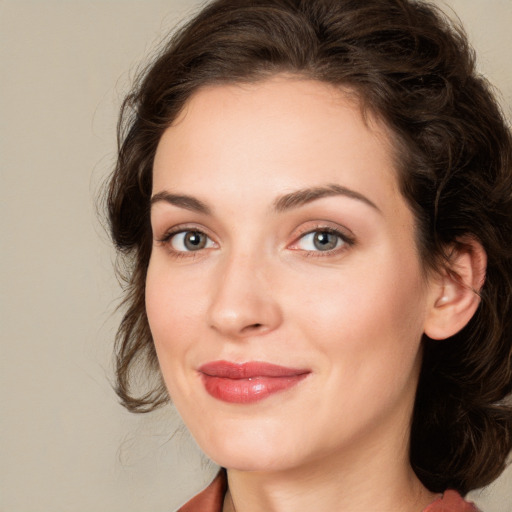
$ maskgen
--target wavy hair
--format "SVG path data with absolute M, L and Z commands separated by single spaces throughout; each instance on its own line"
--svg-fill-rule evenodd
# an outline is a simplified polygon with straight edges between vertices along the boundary
M 123 104 L 118 129 L 118 162 L 108 184 L 107 203 L 112 238 L 120 254 L 125 282 L 125 314 L 116 337 L 117 392 L 124 406 L 135 412 L 149 412 L 169 400 L 161 378 L 145 309 L 145 278 L 151 251 L 151 231 L 149 216 L 153 160 L 160 137 L 195 91 L 206 85 L 256 81 L 284 72 L 355 90 L 364 107 L 385 121 L 392 134 L 401 189 L 416 218 L 418 247 L 425 269 L 438 270 L 446 265 L 446 249 L 470 237 L 479 241 L 487 252 L 488 264 L 479 309 L 464 330 L 444 341 L 423 340 L 424 356 L 412 421 L 410 457 L 413 468 L 426 487 L 435 492 L 453 488 L 462 493 L 489 483 L 503 470 L 512 445 L 512 230 L 512 137 L 489 85 L 475 70 L 475 58 L 461 27 L 452 23 L 429 2 L 404 0 L 219 0 L 209 3 L 163 47 L 157 57 L 141 75 Z

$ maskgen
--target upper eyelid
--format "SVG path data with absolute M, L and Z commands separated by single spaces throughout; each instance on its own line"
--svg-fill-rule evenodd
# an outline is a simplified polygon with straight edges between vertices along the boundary
M 173 245 L 173 238 L 178 235 L 189 232 L 197 232 L 205 235 L 214 246 L 218 246 L 218 244 L 213 237 L 212 237 L 203 229 L 199 229 L 195 227 L 185 227 L 178 225 L 165 231 L 162 236 L 154 238 L 155 242 L 166 250 L 172 257 L 176 258 L 180 257 L 194 258 L 215 247 L 203 247 L 192 251 L 176 249 Z
M 216 244 L 214 240 L 209 236 L 202 231 L 194 230 L 181 230 L 174 233 L 171 232 L 169 235 L 169 244 L 174 251 L 181 252 L 189 252 L 187 251 L 182 251 L 174 247 L 174 238 L 181 236 L 185 237 L 187 233 L 198 233 L 205 236 L 207 240 L 206 244 L 208 244 L 208 240 L 212 244 Z M 202 250 L 211 248 L 211 244 L 210 247 L 206 246 L 190 252 L 198 252 Z M 182 244 L 183 242 L 185 240 L 182 240 Z
M 294 237 L 294 241 L 296 241 L 303 236 L 312 233 L 319 231 L 327 231 L 338 234 L 345 240 L 355 242 L 356 237 L 354 233 L 348 228 L 337 223 L 329 221 L 323 221 L 319 223 L 307 226 L 300 227 L 298 231 Z
M 356 243 L 356 238 L 353 232 L 346 227 L 334 222 L 325 220 L 323 221 L 312 221 L 304 223 L 305 225 L 299 227 L 292 236 L 292 241 L 285 243 L 287 247 L 294 245 L 303 237 L 309 234 L 320 231 L 326 231 L 337 234 L 344 241 L 352 245 Z M 203 226 L 192 223 L 181 223 L 167 229 L 159 236 L 154 235 L 155 242 L 166 243 L 174 236 L 180 233 L 191 231 L 196 231 L 202 233 L 216 244 L 219 245 L 218 237 L 212 234 L 211 230 Z
M 214 238 L 211 234 L 209 230 L 201 226 L 193 225 L 186 223 L 178 224 L 167 229 L 163 230 L 163 234 L 159 236 L 154 235 L 155 241 L 164 241 L 169 239 L 173 236 L 180 233 L 184 232 L 191 231 L 199 232 L 205 234 L 209 238 L 213 240 Z
M 296 245 L 304 238 L 317 232 L 327 232 L 333 234 L 337 236 L 341 239 L 343 243 L 351 245 L 355 243 L 354 239 L 337 230 L 331 229 L 327 229 L 320 229 L 312 230 L 308 231 L 297 237 L 291 245 Z

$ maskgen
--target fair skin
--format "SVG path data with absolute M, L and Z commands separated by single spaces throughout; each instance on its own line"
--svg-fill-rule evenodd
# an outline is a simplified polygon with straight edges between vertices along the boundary
M 467 297 L 446 277 L 426 276 L 416 250 L 414 218 L 399 190 L 390 135 L 383 124 L 371 116 L 364 121 L 355 98 L 327 84 L 280 75 L 255 84 L 215 86 L 202 89 L 191 98 L 181 116 L 164 132 L 155 155 L 151 217 L 154 243 L 147 275 L 146 296 L 147 313 L 163 376 L 173 402 L 200 447 L 213 460 L 228 469 L 229 490 L 224 510 L 284 512 L 335 510 L 346 512 L 418 512 L 436 498 L 416 478 L 407 458 L 410 422 L 421 361 L 421 340 L 424 332 L 438 338 L 450 335 L 458 327 L 447 319 L 452 304 Z M 305 371 L 297 384 L 248 403 L 227 401 L 208 393 L 201 367 L 215 360 L 237 364 L 257 361 Z M 479 302 L 468 298 L 459 319 L 463 324 Z M 469 260 L 469 280 L 478 281 L 472 274 Z

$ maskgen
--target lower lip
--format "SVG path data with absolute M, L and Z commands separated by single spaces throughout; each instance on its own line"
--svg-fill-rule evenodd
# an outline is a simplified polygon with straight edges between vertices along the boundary
M 241 404 L 253 403 L 264 399 L 274 394 L 291 388 L 305 378 L 308 374 L 303 374 L 290 376 L 276 377 L 258 376 L 250 378 L 240 379 L 235 379 L 211 376 L 202 374 L 203 382 L 207 392 L 215 398 L 230 403 L 243 403 Z

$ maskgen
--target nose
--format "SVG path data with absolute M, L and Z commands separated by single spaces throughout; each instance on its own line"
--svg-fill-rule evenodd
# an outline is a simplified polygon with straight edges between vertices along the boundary
M 237 256 L 233 255 L 229 260 L 224 262 L 220 271 L 216 273 L 215 283 L 208 312 L 208 319 L 210 327 L 224 336 L 232 338 L 241 338 L 266 334 L 276 329 L 282 323 L 282 314 L 278 298 L 271 288 L 271 280 L 269 268 L 258 256 Z

